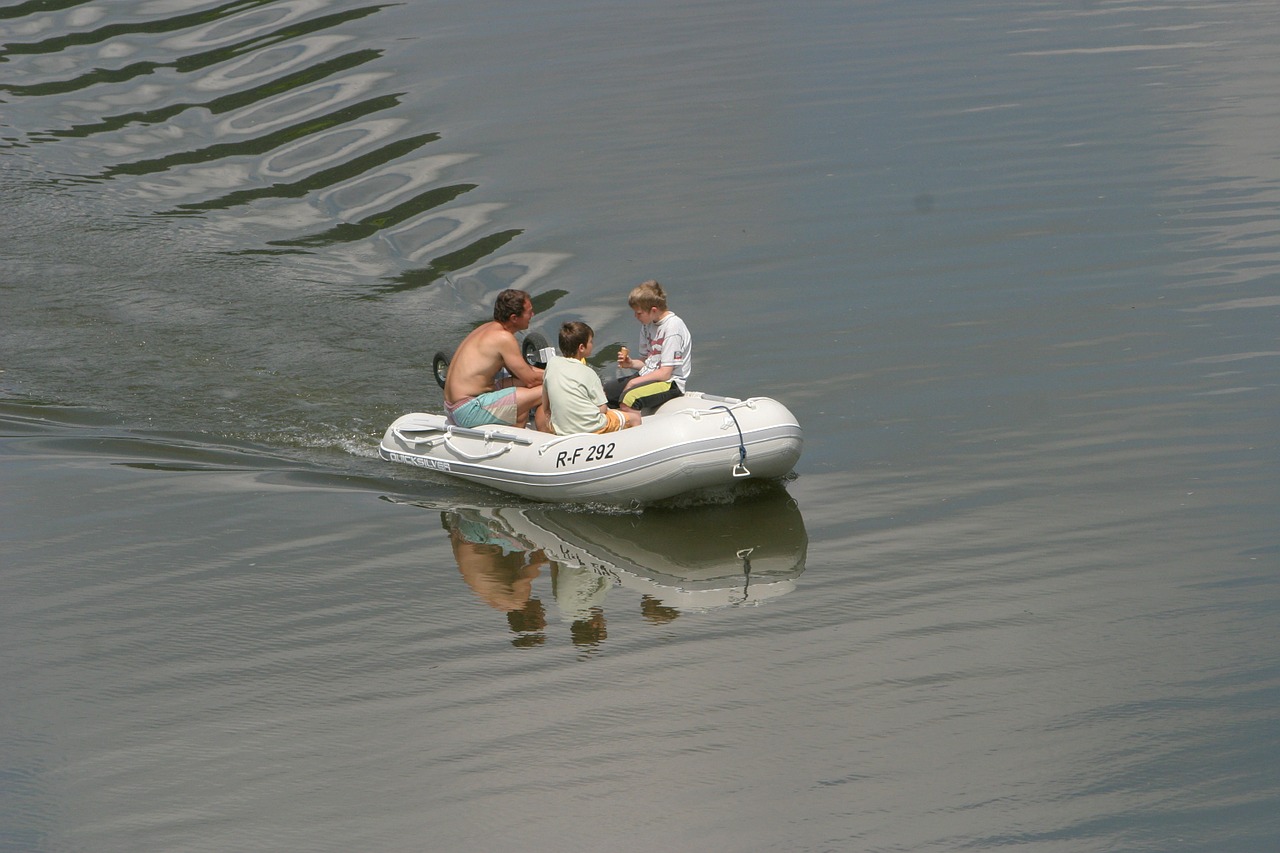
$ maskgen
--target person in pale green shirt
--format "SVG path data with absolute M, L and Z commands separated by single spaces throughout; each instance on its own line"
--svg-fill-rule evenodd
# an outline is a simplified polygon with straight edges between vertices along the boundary
M 570 321 L 563 324 L 559 333 L 559 348 L 561 355 L 551 359 L 547 365 L 543 380 L 542 406 L 536 419 L 541 429 L 560 435 L 583 433 L 607 433 L 637 426 L 642 422 L 639 412 L 609 409 L 600 377 L 585 361 L 593 351 L 594 335 L 590 326 L 580 321 Z

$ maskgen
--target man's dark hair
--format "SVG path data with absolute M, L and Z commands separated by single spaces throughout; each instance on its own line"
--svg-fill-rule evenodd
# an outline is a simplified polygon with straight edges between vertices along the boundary
M 495 300 L 493 312 L 493 319 L 500 323 L 505 323 L 513 316 L 519 316 L 524 313 L 526 301 L 531 301 L 529 294 L 523 290 L 513 289 L 507 289 L 499 293 Z

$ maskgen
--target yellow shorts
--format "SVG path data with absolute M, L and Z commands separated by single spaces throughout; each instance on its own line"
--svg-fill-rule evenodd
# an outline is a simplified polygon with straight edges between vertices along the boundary
M 618 411 L 613 409 L 606 409 L 605 413 L 606 417 L 606 423 L 600 428 L 595 430 L 593 434 L 603 434 L 618 431 L 626 428 L 627 422 L 625 416 Z

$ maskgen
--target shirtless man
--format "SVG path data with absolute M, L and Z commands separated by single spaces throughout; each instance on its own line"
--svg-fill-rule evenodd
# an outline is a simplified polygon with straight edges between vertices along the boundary
M 511 424 L 524 427 L 529 413 L 541 400 L 543 371 L 528 364 L 523 357 L 514 332 L 527 330 L 534 313 L 529 295 L 521 290 L 508 289 L 499 294 L 495 301 L 493 319 L 472 331 L 459 345 L 449 365 L 444 390 L 446 416 L 449 423 L 465 427 L 477 427 L 489 424 Z M 512 376 L 499 383 L 494 380 L 504 366 Z

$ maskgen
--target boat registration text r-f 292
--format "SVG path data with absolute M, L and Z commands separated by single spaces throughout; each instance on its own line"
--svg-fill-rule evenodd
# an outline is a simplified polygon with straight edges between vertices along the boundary
M 612 459 L 616 446 L 614 442 L 575 448 L 571 450 L 559 451 L 556 457 L 555 467 L 560 468 L 575 465 L 581 462 L 592 462 Z

